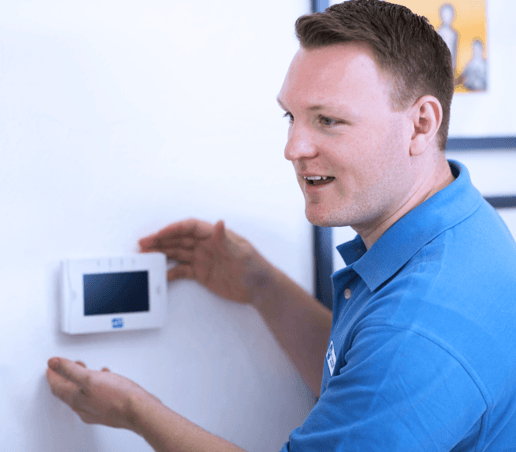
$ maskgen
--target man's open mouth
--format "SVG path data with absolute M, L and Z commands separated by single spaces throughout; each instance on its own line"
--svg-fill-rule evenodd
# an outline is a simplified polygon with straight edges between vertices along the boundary
M 312 176 L 308 177 L 304 177 L 308 184 L 313 185 L 322 185 L 327 184 L 331 182 L 335 179 L 334 177 L 324 176 Z

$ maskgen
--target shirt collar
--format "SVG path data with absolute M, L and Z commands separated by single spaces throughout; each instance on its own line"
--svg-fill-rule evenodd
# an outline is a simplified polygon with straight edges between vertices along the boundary
M 455 181 L 406 214 L 388 229 L 367 252 L 362 239 L 358 236 L 353 240 L 338 246 L 337 249 L 348 266 L 352 266 L 353 269 L 364 281 L 372 292 L 391 277 L 402 267 L 424 246 L 441 233 L 462 221 L 473 213 L 481 204 L 482 198 L 479 192 L 471 183 L 469 173 L 465 166 L 458 162 L 449 159 L 450 168 L 456 177 Z

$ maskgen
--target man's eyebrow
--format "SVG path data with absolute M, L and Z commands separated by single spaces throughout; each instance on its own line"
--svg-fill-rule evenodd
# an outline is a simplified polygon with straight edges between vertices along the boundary
M 306 109 L 309 111 L 315 111 L 328 110 L 326 109 L 333 110 L 337 110 L 341 112 L 341 114 L 345 113 L 351 117 L 356 116 L 355 113 L 346 106 L 338 104 L 331 103 L 327 105 L 319 104 L 312 105 Z M 289 111 L 287 107 L 284 105 L 279 96 L 276 99 L 280 107 L 285 111 Z
M 316 111 L 324 109 L 324 106 L 320 105 L 316 105 L 309 107 L 308 110 L 312 111 Z M 288 110 L 283 103 L 279 97 L 279 95 L 276 99 L 281 108 L 285 110 Z

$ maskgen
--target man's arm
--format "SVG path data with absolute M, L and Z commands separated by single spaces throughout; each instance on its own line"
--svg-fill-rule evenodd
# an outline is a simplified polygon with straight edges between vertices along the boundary
M 244 450 L 234 444 L 229 442 L 224 439 L 210 433 L 161 404 L 157 405 L 143 401 L 135 406 L 135 412 L 139 413 L 135 423 L 135 431 L 141 435 L 153 448 L 157 452 L 183 451 L 236 452 L 243 452 Z
M 330 334 L 332 319 L 331 312 L 286 275 L 274 268 L 271 272 L 274 282 L 270 286 L 268 291 L 260 292 L 253 301 L 253 305 L 259 312 L 282 347 L 287 353 L 305 382 L 312 390 L 314 394 L 319 395 L 322 377 L 324 360 Z
M 140 240 L 141 250 L 145 252 L 154 251 L 164 252 L 168 258 L 177 261 L 178 265 L 169 271 L 168 279 L 190 278 L 197 281 L 213 292 L 227 299 L 253 305 L 262 316 L 280 344 L 288 354 L 304 380 L 311 388 L 315 394 L 319 395 L 324 358 L 331 327 L 331 312 L 286 275 L 261 256 L 249 242 L 226 228 L 221 220 L 215 225 L 194 219 L 190 219 L 173 224 L 150 236 Z

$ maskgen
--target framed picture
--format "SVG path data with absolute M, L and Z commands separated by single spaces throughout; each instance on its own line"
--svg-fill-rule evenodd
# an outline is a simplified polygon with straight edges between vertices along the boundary
M 396 2 L 405 6 L 418 14 L 426 17 L 446 43 L 451 53 L 456 84 L 455 92 L 464 94 L 488 91 L 487 68 L 488 58 L 487 54 L 486 9 L 484 0 L 450 0 L 446 1 L 440 0 L 400 0 Z

